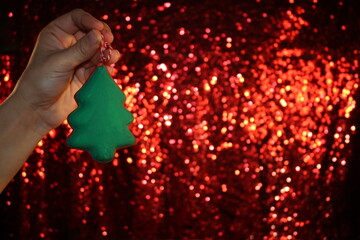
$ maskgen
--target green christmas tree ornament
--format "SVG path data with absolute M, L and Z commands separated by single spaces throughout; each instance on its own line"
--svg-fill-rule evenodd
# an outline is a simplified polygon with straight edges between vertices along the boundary
M 95 70 L 88 80 L 77 93 L 75 97 L 78 107 L 68 117 L 68 122 L 73 129 L 67 141 L 68 145 L 72 148 L 84 150 L 90 153 L 93 159 L 100 162 L 108 162 L 113 159 L 116 149 L 132 145 L 135 143 L 135 138 L 130 131 L 128 126 L 134 119 L 132 115 L 124 106 L 125 98 L 124 94 L 112 79 L 104 65 L 101 65 Z

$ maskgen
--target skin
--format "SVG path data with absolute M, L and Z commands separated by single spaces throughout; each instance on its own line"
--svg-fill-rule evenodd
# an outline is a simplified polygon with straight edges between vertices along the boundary
M 26 68 L 20 78 L 11 94 L 0 106 L 0 193 L 20 169 L 39 141 L 52 129 L 60 125 L 77 106 L 73 96 L 83 85 L 99 62 L 99 50 L 102 34 L 106 42 L 111 43 L 114 38 L 108 25 L 100 21 L 81 9 L 76 9 L 50 22 L 40 33 L 31 57 Z M 107 64 L 112 64 L 118 61 L 120 54 L 117 50 L 113 50 L 111 58 Z M 107 66 L 109 72 L 113 71 L 112 67 Z

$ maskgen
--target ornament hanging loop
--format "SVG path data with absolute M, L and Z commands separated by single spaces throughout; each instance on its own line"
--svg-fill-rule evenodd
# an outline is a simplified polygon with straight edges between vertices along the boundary
M 102 34 L 102 39 L 100 47 L 100 62 L 105 65 L 111 58 L 112 52 L 112 47 L 109 43 L 104 40 L 104 36 Z

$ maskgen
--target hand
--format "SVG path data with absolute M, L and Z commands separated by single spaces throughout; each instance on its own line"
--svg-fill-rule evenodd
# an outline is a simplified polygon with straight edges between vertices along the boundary
M 60 125 L 66 118 L 77 106 L 74 99 L 74 95 L 86 81 L 96 66 L 99 62 L 99 50 L 102 33 L 106 42 L 111 43 L 114 38 L 108 25 L 98 20 L 83 10 L 77 9 L 56 19 L 46 26 L 40 33 L 35 47 L 29 62 L 16 87 L 13 94 L 22 105 L 32 109 L 39 122 L 38 126 L 42 134 Z M 118 50 L 113 50 L 111 58 L 107 64 L 111 64 L 117 62 L 120 56 Z M 109 65 L 107 70 L 113 71 Z

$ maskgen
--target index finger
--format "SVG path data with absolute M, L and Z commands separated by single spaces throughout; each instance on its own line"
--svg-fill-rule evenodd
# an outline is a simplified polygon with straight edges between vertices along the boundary
M 66 14 L 61 16 L 53 21 L 53 24 L 63 31 L 69 34 L 74 34 L 79 30 L 87 32 L 93 30 L 91 29 L 95 29 L 101 31 L 104 27 L 101 21 L 98 20 L 94 17 L 88 13 L 81 9 L 76 9 Z

